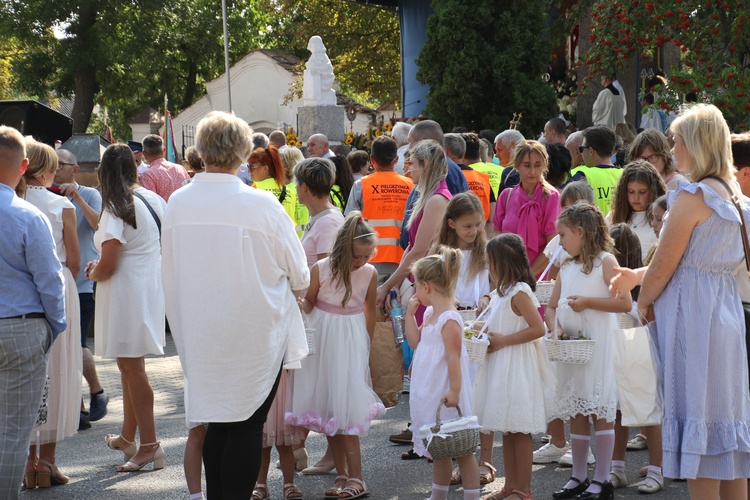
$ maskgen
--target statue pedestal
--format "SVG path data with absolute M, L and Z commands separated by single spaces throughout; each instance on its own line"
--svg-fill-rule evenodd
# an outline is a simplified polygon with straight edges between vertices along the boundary
M 331 145 L 341 144 L 344 139 L 345 133 L 345 110 L 343 106 L 331 105 L 317 105 L 315 106 L 305 106 L 299 107 L 297 112 L 298 124 L 298 136 L 299 140 L 306 142 L 310 136 L 317 133 L 326 135 Z

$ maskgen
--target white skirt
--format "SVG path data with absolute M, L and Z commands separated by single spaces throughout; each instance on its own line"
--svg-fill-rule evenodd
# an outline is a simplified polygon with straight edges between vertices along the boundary
M 67 327 L 55 340 L 50 350 L 48 364 L 49 389 L 47 402 L 48 412 L 46 423 L 33 428 L 31 436 L 31 444 L 44 444 L 55 443 L 76 434 L 79 422 L 82 384 L 82 354 L 80 324 L 80 305 L 75 281 L 69 269 L 63 265 L 65 284 L 65 306 Z
M 287 398 L 285 422 L 331 436 L 338 434 L 363 436 L 367 434 L 372 421 L 385 413 L 385 407 L 372 389 L 369 367 L 370 340 L 367 332 L 363 313 L 352 315 L 341 315 L 325 312 L 315 308 L 308 318 L 308 324 L 316 329 L 316 353 L 302 360 L 300 369 L 291 371 L 293 379 Z

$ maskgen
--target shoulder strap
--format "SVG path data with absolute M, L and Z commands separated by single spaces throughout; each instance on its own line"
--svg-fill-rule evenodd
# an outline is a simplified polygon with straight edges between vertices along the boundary
M 161 223 L 159 218 L 152 207 L 147 201 L 141 194 L 134 190 L 133 191 L 133 195 L 139 198 L 146 206 L 153 218 L 157 226 L 159 233 L 161 239 Z
M 746 226 L 744 216 L 739 203 L 739 199 L 737 196 L 725 180 L 717 176 L 707 176 L 707 177 L 718 181 L 723 185 L 730 195 L 732 203 L 734 204 L 739 214 L 741 222 L 741 233 L 745 258 L 746 267 L 749 272 L 750 270 L 750 244 L 748 241 Z
M 280 195 L 278 199 L 278 201 L 282 204 L 283 204 L 285 199 L 286 199 L 287 194 L 287 190 L 286 185 L 282 185 L 282 187 Z

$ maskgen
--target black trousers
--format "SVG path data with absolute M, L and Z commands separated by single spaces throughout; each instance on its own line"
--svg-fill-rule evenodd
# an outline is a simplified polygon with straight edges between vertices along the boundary
M 277 390 L 281 373 L 280 369 L 274 384 L 267 398 L 251 417 L 244 421 L 238 422 L 209 423 L 202 452 L 205 471 L 208 500 L 248 500 L 252 494 L 260 468 L 262 449 L 262 430 Z

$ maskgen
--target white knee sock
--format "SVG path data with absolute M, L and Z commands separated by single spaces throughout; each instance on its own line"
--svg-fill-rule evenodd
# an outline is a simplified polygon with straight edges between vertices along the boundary
M 432 492 L 429 500 L 448 500 L 449 486 L 440 485 L 433 483 L 432 486 Z

